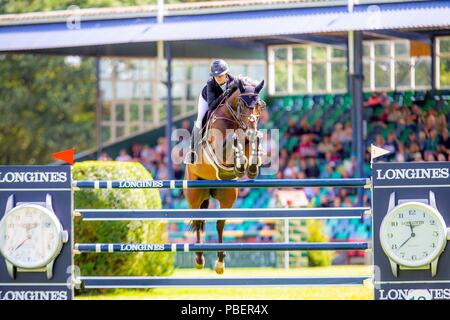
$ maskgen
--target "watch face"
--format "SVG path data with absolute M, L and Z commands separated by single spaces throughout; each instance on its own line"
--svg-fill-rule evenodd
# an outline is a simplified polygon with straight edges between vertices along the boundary
M 428 265 L 441 253 L 445 246 L 446 242 L 446 230 L 445 223 L 437 210 L 430 206 L 419 202 L 407 202 L 396 207 L 386 215 L 381 225 L 380 232 L 380 240 L 384 251 L 390 258 L 400 265 L 408 267 L 416 267 Z
M 7 260 L 17 267 L 26 268 L 38 268 L 43 267 L 48 264 L 59 250 L 61 243 L 61 236 L 59 223 L 48 209 L 38 205 L 29 204 L 16 207 L 9 212 L 0 224 L 0 251 Z

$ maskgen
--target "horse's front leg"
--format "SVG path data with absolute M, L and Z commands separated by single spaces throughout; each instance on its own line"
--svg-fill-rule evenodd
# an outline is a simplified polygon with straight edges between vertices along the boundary
M 240 177 L 244 176 L 245 172 L 247 159 L 245 155 L 244 147 L 245 141 L 245 136 L 242 135 L 244 134 L 240 134 L 240 128 L 237 133 L 233 136 L 233 142 L 234 164 L 234 172 L 236 176 L 236 177 L 241 178 Z
M 251 129 L 247 131 L 247 135 L 249 143 L 248 158 L 247 176 L 251 179 L 257 178 L 259 172 L 259 168 L 262 162 L 261 159 L 261 143 L 262 135 L 260 131 Z

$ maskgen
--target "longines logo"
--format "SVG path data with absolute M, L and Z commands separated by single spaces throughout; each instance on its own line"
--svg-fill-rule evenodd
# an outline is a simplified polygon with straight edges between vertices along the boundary
M 142 180 L 139 180 L 135 181 L 121 181 L 119 185 L 119 188 L 162 188 L 163 186 L 163 181 L 157 180 L 146 181 Z
M 68 298 L 66 291 L 0 291 L 0 300 L 67 300 Z
M 162 244 L 121 244 L 120 249 L 122 251 L 160 251 L 164 250 L 164 245 Z
M 391 169 L 385 170 L 379 169 L 375 171 L 377 171 L 376 180 L 385 180 L 408 179 L 444 179 L 449 178 L 450 174 L 449 173 L 449 168 L 423 168 L 409 169 L 404 168 L 400 169 Z
M 42 172 L 36 171 L 38 172 L 0 172 L 0 183 L 24 183 L 22 182 L 31 183 L 47 183 L 66 182 L 68 178 L 66 172 Z
M 450 300 L 450 289 L 394 289 L 386 290 L 382 289 L 378 291 L 380 295 L 380 300 L 430 300 L 434 299 L 439 300 Z

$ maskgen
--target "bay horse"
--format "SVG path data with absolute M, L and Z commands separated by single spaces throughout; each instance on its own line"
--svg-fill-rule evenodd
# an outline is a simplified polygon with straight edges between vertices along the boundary
M 261 135 L 258 129 L 258 123 L 261 111 L 265 108 L 265 103 L 259 97 L 259 93 L 264 85 L 264 79 L 257 85 L 248 78 L 238 78 L 239 85 L 237 90 L 211 113 L 204 127 L 205 131 L 201 139 L 201 144 L 198 149 L 198 160 L 193 164 L 187 162 L 184 178 L 186 180 L 232 180 L 240 178 L 246 173 L 249 178 L 254 179 L 258 174 L 261 163 L 261 154 L 260 147 Z M 220 208 L 232 208 L 238 196 L 238 188 L 213 189 L 201 188 L 188 188 L 183 190 L 184 194 L 191 209 L 208 208 L 210 196 L 220 202 Z M 201 243 L 201 234 L 205 227 L 205 220 L 194 220 L 190 222 L 192 230 L 196 232 L 196 243 Z M 215 270 L 217 274 L 223 274 L 225 269 L 225 252 L 217 252 L 218 258 L 215 263 Z M 194 261 L 196 269 L 204 269 L 205 259 L 202 252 L 197 252 Z M 223 235 L 225 220 L 218 220 L 216 226 L 219 244 L 223 242 Z

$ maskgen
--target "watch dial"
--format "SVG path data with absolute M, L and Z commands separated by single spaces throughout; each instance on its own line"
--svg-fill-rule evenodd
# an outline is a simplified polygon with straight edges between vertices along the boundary
M 435 259 L 442 249 L 445 239 L 445 230 L 442 225 L 439 215 L 435 213 L 434 208 L 421 204 L 413 204 L 409 203 L 400 206 L 390 212 L 383 222 L 380 234 L 382 245 L 385 251 L 392 259 L 401 264 L 407 266 L 422 266 L 428 264 Z
M 6 218 L 0 229 L 0 250 L 9 261 L 17 266 L 25 268 L 36 268 L 45 266 L 55 253 L 58 248 L 59 242 L 59 231 L 52 217 L 43 210 L 35 207 L 19 207 L 12 211 Z

